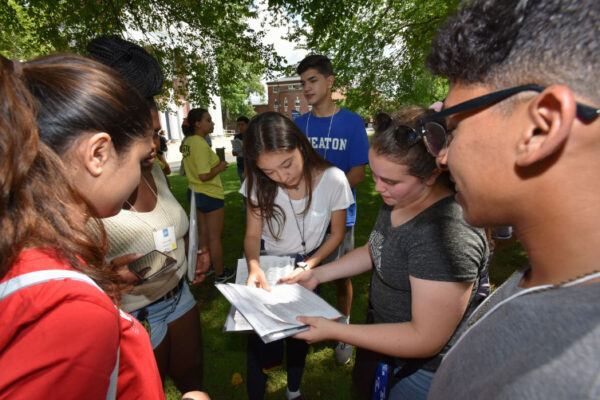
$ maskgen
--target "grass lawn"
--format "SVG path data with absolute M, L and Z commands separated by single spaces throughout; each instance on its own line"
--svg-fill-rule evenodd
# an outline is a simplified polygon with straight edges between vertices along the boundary
M 214 400 L 227 399 L 246 399 L 246 333 L 223 333 L 222 328 L 230 305 L 214 286 L 214 274 L 200 285 L 191 288 L 200 309 L 203 328 L 204 366 L 204 389 Z M 310 346 L 301 391 L 311 399 L 354 399 L 350 377 L 354 360 L 345 365 L 336 365 L 333 353 L 334 342 L 325 342 Z M 240 185 L 235 166 L 231 164 L 221 176 L 225 191 L 225 222 L 223 236 L 224 263 L 231 268 L 237 266 L 237 259 L 243 257 L 243 239 L 245 228 L 245 214 L 242 209 L 242 197 L 238 192 Z M 367 178 L 358 188 L 358 219 L 355 229 L 355 240 L 357 248 L 366 242 L 382 201 L 374 186 L 370 171 L 367 166 Z M 527 257 L 518 242 L 496 253 L 490 267 L 492 285 L 501 284 L 515 269 L 527 264 Z M 370 272 L 353 278 L 354 294 L 351 321 L 359 323 L 365 320 Z M 267 383 L 266 399 L 285 399 L 286 371 L 277 371 L 271 374 Z M 172 173 L 169 177 L 175 196 L 188 212 L 190 207 L 186 200 L 187 178 Z M 325 284 L 321 295 L 334 306 L 336 293 L 333 284 Z M 168 400 L 180 399 L 180 393 L 168 381 L 165 387 Z M 232 385 L 232 376 L 238 372 L 244 381 L 238 385 Z

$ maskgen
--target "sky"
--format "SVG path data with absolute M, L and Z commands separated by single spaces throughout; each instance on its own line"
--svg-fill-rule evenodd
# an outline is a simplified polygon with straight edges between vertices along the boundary
M 303 49 L 297 49 L 296 44 L 283 39 L 282 38 L 287 32 L 287 26 L 272 26 L 268 23 L 265 25 L 266 33 L 264 40 L 264 44 L 273 44 L 276 51 L 280 56 L 284 57 L 288 65 L 295 65 L 307 55 L 307 51 Z M 249 24 L 251 28 L 257 31 L 261 30 L 260 23 L 260 18 L 267 18 L 267 21 L 272 21 L 272 17 L 270 17 L 265 4 L 262 0 L 258 5 L 259 15 L 259 19 L 251 20 Z M 261 102 L 259 96 L 251 96 L 251 101 L 254 105 Z M 266 92 L 266 77 L 262 80 L 265 85 L 265 94 Z

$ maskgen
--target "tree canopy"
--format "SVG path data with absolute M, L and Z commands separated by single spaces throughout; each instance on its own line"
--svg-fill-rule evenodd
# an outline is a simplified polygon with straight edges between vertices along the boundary
M 325 54 L 332 60 L 336 74 L 336 86 L 345 90 L 346 98 L 343 105 L 364 116 L 372 115 L 375 110 L 382 109 L 390 110 L 408 104 L 428 105 L 434 101 L 443 99 L 447 90 L 447 83 L 442 79 L 432 76 L 425 68 L 425 57 L 435 31 L 448 15 L 457 9 L 459 0 L 331 0 L 325 3 L 319 0 L 268 0 L 272 10 L 283 10 L 293 25 L 289 40 L 297 42 L 304 37 L 306 41 L 306 48 L 313 53 Z
M 222 94 L 231 104 L 227 107 L 237 104 L 235 98 L 227 98 L 228 94 L 237 95 L 240 87 L 256 89 L 255 81 L 267 70 L 278 70 L 282 60 L 275 52 L 272 46 L 263 44 L 264 32 L 250 29 L 249 20 L 257 16 L 252 0 L 167 0 L 1 0 L 0 13 L 0 25 L 3 31 L 0 37 L 0 52 L 11 58 L 26 59 L 53 52 L 73 52 L 86 55 L 86 43 L 101 34 L 114 34 L 139 44 L 148 49 L 161 65 L 166 78 L 165 95 L 178 102 L 185 96 L 194 104 L 208 105 L 211 94 Z M 186 77 L 181 80 L 176 77 Z

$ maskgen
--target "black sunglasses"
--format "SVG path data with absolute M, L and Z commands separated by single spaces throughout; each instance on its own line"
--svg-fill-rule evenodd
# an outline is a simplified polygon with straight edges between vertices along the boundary
M 403 133 L 403 131 L 407 135 L 410 146 L 414 145 L 422 139 L 427 150 L 432 156 L 437 157 L 444 148 L 445 148 L 447 140 L 446 128 L 440 123 L 433 121 L 425 121 L 424 123 L 420 124 L 418 130 L 406 125 L 401 125 L 396 128 L 396 134 Z
M 409 146 L 413 146 L 421 140 L 423 140 L 426 149 L 431 155 L 435 157 L 442 151 L 445 146 L 447 138 L 446 131 L 442 124 L 436 121 L 425 121 L 422 126 L 418 125 L 417 129 L 407 125 L 399 125 L 395 126 L 393 119 L 389 114 L 380 111 L 375 118 L 375 124 L 378 130 L 382 131 L 392 128 L 396 140 L 406 140 Z
M 546 88 L 538 85 L 530 84 L 515 87 L 487 94 L 461 103 L 437 113 L 431 114 L 419 120 L 418 136 L 425 138 L 425 143 L 428 143 L 426 138 L 431 137 L 431 141 L 439 145 L 428 147 L 429 152 L 436 157 L 446 147 L 447 139 L 447 133 L 445 127 L 439 121 L 448 116 L 458 113 L 483 107 L 494 103 L 524 91 L 531 91 L 542 92 Z M 576 113 L 577 117 L 586 122 L 590 122 L 597 118 L 600 113 L 600 109 L 578 103 L 576 103 Z M 443 143 L 440 148 L 439 130 L 440 126 L 444 132 L 444 138 Z M 434 124 L 434 132 L 428 132 L 430 125 Z

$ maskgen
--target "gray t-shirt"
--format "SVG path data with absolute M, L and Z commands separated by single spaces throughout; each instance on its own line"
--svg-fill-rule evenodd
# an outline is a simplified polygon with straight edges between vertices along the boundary
M 464 335 L 444 360 L 433 380 L 428 399 L 600 399 L 600 283 L 523 294 L 508 301 L 487 315 L 494 305 L 522 290 L 518 285 L 524 274 L 520 272 L 515 274 L 489 298 L 490 305 L 486 304 L 483 314 L 478 311 L 471 317 L 479 319 Z
M 466 315 L 470 313 L 476 306 L 474 298 L 477 290 L 479 274 L 487 262 L 488 246 L 484 230 L 470 226 L 463 219 L 462 210 L 453 197 L 449 196 L 437 202 L 407 222 L 397 227 L 391 227 L 391 206 L 383 205 L 369 239 L 369 246 L 374 264 L 371 286 L 370 301 L 375 323 L 391 323 L 411 321 L 411 294 L 409 276 L 427 280 L 451 282 L 475 282 Z M 439 355 L 423 364 L 423 368 L 432 371 L 436 369 L 442 356 L 453 342 L 454 336 Z

